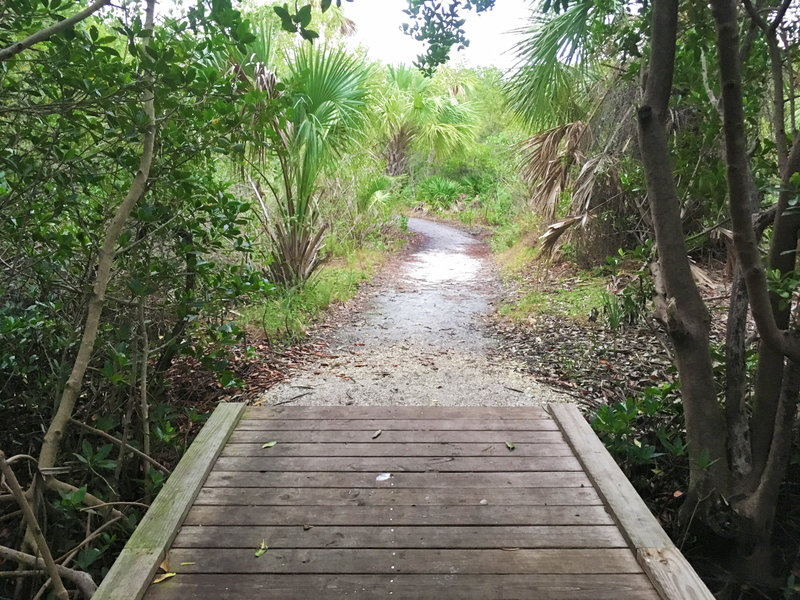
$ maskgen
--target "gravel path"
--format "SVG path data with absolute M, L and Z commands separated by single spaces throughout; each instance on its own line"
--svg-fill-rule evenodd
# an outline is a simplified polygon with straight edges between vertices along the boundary
M 389 274 L 382 277 L 356 301 L 363 310 L 353 313 L 349 320 L 327 328 L 321 335 L 326 351 L 318 353 L 319 357 L 296 371 L 286 380 L 274 386 L 258 400 L 257 404 L 330 405 L 406 405 L 521 406 L 568 399 L 537 383 L 527 374 L 523 365 L 502 355 L 485 321 L 501 291 L 501 284 L 485 244 L 454 228 L 421 219 L 410 218 L 409 229 L 424 236 L 421 245 Z

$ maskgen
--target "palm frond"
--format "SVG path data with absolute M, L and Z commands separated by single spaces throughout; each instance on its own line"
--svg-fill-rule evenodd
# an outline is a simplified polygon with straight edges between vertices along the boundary
M 591 202 L 595 186 L 599 176 L 604 170 L 611 159 L 606 153 L 601 153 L 585 161 L 582 167 L 572 186 L 571 209 L 571 213 L 585 214 L 590 210 Z
M 528 182 L 532 189 L 531 204 L 535 211 L 548 221 L 555 220 L 560 196 L 566 187 L 570 167 L 580 157 L 582 147 L 589 142 L 589 132 L 585 123 L 574 122 L 544 131 L 522 142 L 519 146 L 521 158 L 521 172 L 523 179 Z
M 554 253 L 559 241 L 573 226 L 578 225 L 585 227 L 589 220 L 590 216 L 587 212 L 586 214 L 570 216 L 548 226 L 544 234 L 541 235 L 539 239 L 541 243 L 540 248 L 542 257 L 550 257 Z
M 518 31 L 525 36 L 517 45 L 515 71 L 508 83 L 507 90 L 511 105 L 535 131 L 585 118 L 587 108 L 584 101 L 590 97 L 591 77 L 590 19 L 595 4 L 590 0 L 578 0 L 562 13 L 555 15 L 538 12 L 533 14 L 529 26 Z

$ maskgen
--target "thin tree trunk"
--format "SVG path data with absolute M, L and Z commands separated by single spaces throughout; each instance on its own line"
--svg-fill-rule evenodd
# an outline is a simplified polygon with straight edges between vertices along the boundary
M 148 375 L 149 341 L 144 305 L 145 299 L 143 295 L 140 300 L 139 309 L 139 325 L 141 330 L 142 344 L 140 375 L 140 406 L 142 422 L 143 450 L 145 456 L 149 457 L 151 449 L 149 408 L 148 393 Z M 143 471 L 145 490 L 145 500 L 148 504 L 151 499 L 150 464 L 147 460 L 143 460 Z
M 746 365 L 746 329 L 749 305 L 745 282 L 740 266 L 737 264 L 734 271 L 726 330 L 726 356 L 725 411 L 728 439 L 728 453 L 733 476 L 739 481 L 750 472 L 752 456 L 749 436 L 750 429 L 746 403 L 747 380 Z
M 89 302 L 87 314 L 80 346 L 70 375 L 66 383 L 56 412 L 45 435 L 39 458 L 39 468 L 49 468 L 55 466 L 62 439 L 71 417 L 82 387 L 83 379 L 91 358 L 96 340 L 107 287 L 111 277 L 111 270 L 115 248 L 123 227 L 135 205 L 145 192 L 148 178 L 154 154 L 155 136 L 156 132 L 153 89 L 152 84 L 144 91 L 143 110 L 149 121 L 145 129 L 143 141 L 143 150 L 137 172 L 125 198 L 119 206 L 106 231 L 98 259 L 94 286 Z M 152 36 L 155 0 L 148 0 L 146 11 L 145 28 Z

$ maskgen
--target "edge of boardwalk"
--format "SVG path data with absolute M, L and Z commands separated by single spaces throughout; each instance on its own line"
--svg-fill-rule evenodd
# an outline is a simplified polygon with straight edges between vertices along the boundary
M 714 600 L 714 597 L 686 559 L 664 531 L 647 506 L 595 434 L 576 406 L 568 403 L 550 403 L 546 408 L 560 428 L 562 433 L 618 525 L 623 535 L 635 552 L 637 560 L 663 600 Z
M 140 600 L 150 584 L 159 565 L 163 560 L 179 529 L 216 460 L 243 414 L 245 405 L 241 403 L 227 403 L 218 405 L 174 470 L 95 593 L 91 600 Z

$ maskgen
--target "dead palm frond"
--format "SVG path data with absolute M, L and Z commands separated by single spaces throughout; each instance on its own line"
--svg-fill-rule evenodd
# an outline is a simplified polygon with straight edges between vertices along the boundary
M 567 184 L 569 171 L 575 161 L 581 157 L 581 149 L 589 142 L 588 128 L 585 123 L 578 121 L 549 129 L 539 133 L 521 143 L 519 147 L 522 156 L 521 173 L 523 178 L 532 188 L 531 205 L 546 221 L 553 221 L 556 217 L 559 199 Z
M 602 176 L 607 173 L 614 160 L 612 156 L 603 152 L 585 161 L 573 184 L 569 210 L 571 215 L 550 225 L 541 237 L 541 256 L 549 257 L 566 237 L 571 238 L 571 231 L 575 231 L 577 225 L 584 230 L 591 219 L 593 211 L 598 207 L 592 203 L 597 185 Z
M 582 214 L 589 212 L 596 183 L 607 165 L 611 160 L 610 156 L 604 153 L 601 153 L 585 161 L 572 187 L 572 193 L 570 207 L 570 213 Z
M 574 226 L 580 224 L 581 227 L 585 227 L 590 218 L 590 214 L 586 213 L 581 215 L 570 216 L 548 226 L 544 234 L 539 237 L 542 257 L 550 257 L 554 252 L 558 243 L 562 236 Z

